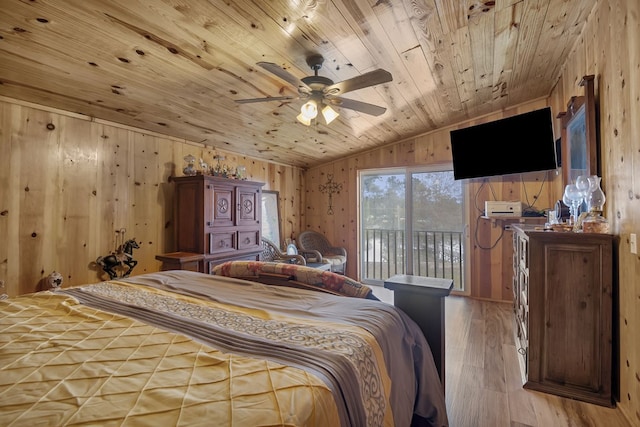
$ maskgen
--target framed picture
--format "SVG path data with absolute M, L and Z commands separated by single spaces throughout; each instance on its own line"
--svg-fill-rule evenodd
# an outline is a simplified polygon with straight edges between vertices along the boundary
M 280 213 L 279 206 L 279 192 L 264 190 L 262 193 L 262 236 L 276 244 L 281 249 Z
M 579 85 L 585 87 L 585 96 L 573 96 L 567 104 L 567 111 L 556 116 L 562 120 L 562 136 L 561 153 L 563 176 L 563 182 L 565 186 L 571 183 L 575 183 L 576 178 L 581 175 L 591 175 L 598 174 L 598 166 L 595 104 L 593 83 L 594 75 L 584 76 Z

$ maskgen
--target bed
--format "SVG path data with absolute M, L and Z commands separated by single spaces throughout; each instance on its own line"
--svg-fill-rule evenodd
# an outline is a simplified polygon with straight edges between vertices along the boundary
M 0 425 L 76 425 L 293 426 L 373 426 L 448 425 L 442 388 L 427 342 L 417 326 L 404 312 L 377 300 L 368 287 L 343 276 L 306 267 L 262 262 L 230 262 L 215 267 L 215 276 L 180 270 L 153 273 L 7 299 L 0 302 Z

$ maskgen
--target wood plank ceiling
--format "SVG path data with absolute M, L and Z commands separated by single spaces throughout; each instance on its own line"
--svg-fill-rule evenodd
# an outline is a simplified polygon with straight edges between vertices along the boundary
M 197 142 L 258 158 L 305 168 L 550 94 L 561 69 L 596 0 L 375 0 L 274 0 L 268 1 L 226 0 L 0 0 L 0 95 L 75 112 Z M 326 60 L 318 73 L 338 83 L 381 67 L 393 74 L 393 81 L 347 93 L 344 97 L 382 106 L 388 111 L 376 117 L 337 107 L 340 117 L 328 126 L 320 120 L 307 127 L 295 120 L 303 100 L 238 104 L 234 100 L 272 96 L 298 96 L 297 88 L 255 64 L 260 61 L 274 62 L 298 78 L 314 74 L 305 61 L 308 55 L 319 52 Z

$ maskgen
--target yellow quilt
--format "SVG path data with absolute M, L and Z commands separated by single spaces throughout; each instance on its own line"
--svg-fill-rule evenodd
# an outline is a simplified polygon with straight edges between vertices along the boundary
M 166 331 L 126 317 L 87 307 L 68 296 L 45 292 L 3 301 L 0 314 L 0 426 L 120 425 L 179 426 L 336 426 L 340 424 L 335 402 L 330 390 L 321 380 L 303 370 L 264 360 L 224 353 L 179 334 Z

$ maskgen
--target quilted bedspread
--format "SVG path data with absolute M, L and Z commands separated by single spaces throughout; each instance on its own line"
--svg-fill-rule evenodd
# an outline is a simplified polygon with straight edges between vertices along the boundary
M 52 292 L 44 292 L 0 301 L 0 426 L 62 425 L 237 426 L 379 426 L 408 425 L 414 411 L 442 426 L 447 422 L 443 399 L 431 376 L 414 367 L 415 344 L 409 338 L 409 354 L 395 343 L 380 341 L 385 329 L 383 313 L 392 307 L 379 302 L 323 294 L 183 271 L 149 274 Z M 372 322 L 361 322 L 354 317 L 370 317 Z M 391 322 L 405 324 L 401 314 Z

